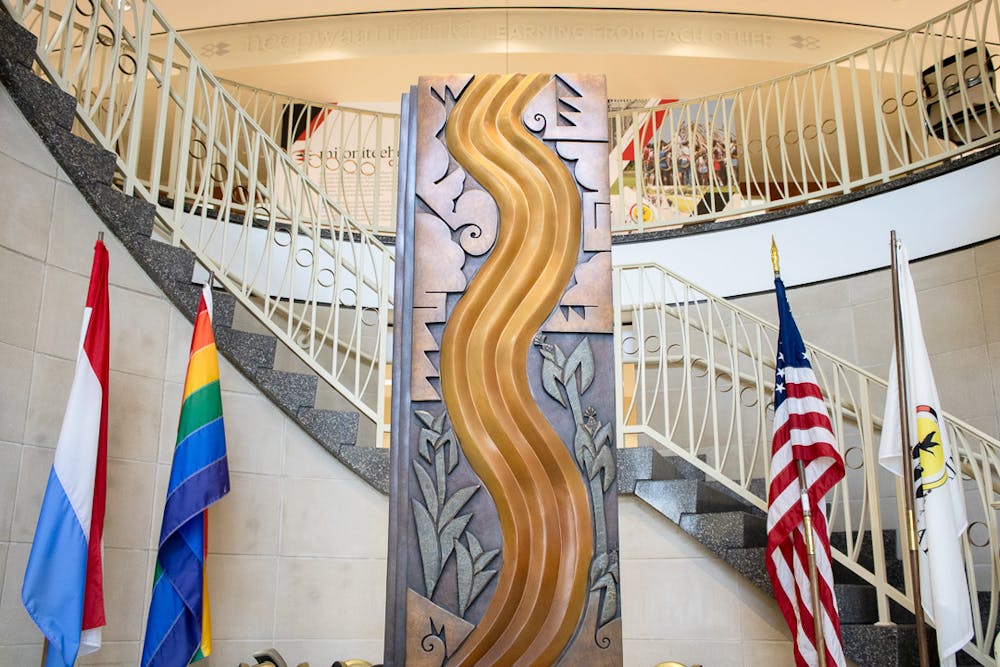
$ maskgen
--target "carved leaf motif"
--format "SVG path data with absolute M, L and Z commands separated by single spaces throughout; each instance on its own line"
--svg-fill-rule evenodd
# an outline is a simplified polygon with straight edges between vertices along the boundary
M 435 450 L 434 467 L 435 477 L 437 485 L 437 496 L 439 504 L 444 502 L 446 496 L 447 484 L 447 474 L 445 470 L 445 452 L 439 449 Z
M 413 466 L 426 506 L 427 510 L 432 517 L 438 516 L 439 506 L 437 496 L 434 485 L 426 471 L 414 460 Z
M 578 392 L 582 395 L 589 388 L 594 378 L 594 362 L 592 349 L 589 342 L 589 338 L 584 337 L 570 355 L 563 368 L 562 382 L 567 386 L 578 369 L 580 373 L 580 388 Z
M 483 552 L 481 545 L 473 533 L 469 532 L 466 535 L 469 546 L 469 551 L 470 555 L 475 562 Z
M 433 430 L 440 434 L 443 430 L 444 422 L 447 414 L 446 411 L 442 411 L 438 417 L 433 420 Z M 430 424 L 427 425 L 430 426 Z
M 593 479 L 593 475 L 592 473 L 594 462 L 594 456 L 592 452 L 585 449 L 581 453 L 582 463 L 582 468 L 587 475 L 588 479 Z M 594 503 L 598 499 L 593 499 Z
M 564 407 L 568 407 L 559 388 L 561 381 L 562 374 L 558 366 L 551 359 L 547 358 L 543 360 L 542 371 L 542 379 L 543 387 L 547 394 L 559 402 Z
M 464 617 L 472 597 L 473 575 L 473 561 L 469 551 L 456 539 L 453 546 L 456 556 L 456 561 L 458 585 L 458 608 L 459 616 Z
M 459 516 L 445 524 L 439 536 L 439 543 L 441 551 L 439 574 L 453 551 L 455 542 L 460 536 L 465 529 L 472 517 L 472 513 Z
M 600 612 L 598 626 L 603 626 L 614 618 L 616 614 L 618 605 L 618 600 L 617 583 L 614 576 L 609 572 L 600 577 L 591 590 L 594 591 L 604 588 L 604 595 L 600 607 Z
M 443 526 L 455 516 L 476 492 L 480 487 L 480 485 L 474 485 L 457 490 L 446 502 L 439 518 L 439 525 Z
M 592 459 L 595 453 L 595 448 L 592 437 L 586 429 L 578 426 L 574 436 L 574 443 L 576 455 L 579 462 L 583 460 L 585 451 Z
M 414 517 L 417 527 L 418 544 L 420 552 L 426 593 L 426 597 L 431 598 L 433 594 L 441 567 L 434 523 L 426 508 L 417 501 L 412 499 Z
M 428 412 L 423 410 L 418 410 L 414 413 L 424 426 L 429 428 L 433 428 L 434 417 Z
M 611 422 L 602 426 L 598 429 L 593 438 L 595 445 L 599 447 L 603 445 L 612 445 L 612 427 Z
M 596 457 L 592 463 L 592 470 L 588 472 L 590 479 L 594 479 L 599 473 L 603 471 L 602 490 L 607 492 L 614 480 L 616 475 L 616 465 L 611 447 L 604 447 L 600 448 Z
M 591 565 L 590 572 L 590 581 L 595 582 L 594 587 L 596 590 L 596 583 L 599 577 L 605 573 L 608 567 L 609 557 L 608 553 L 604 552 L 596 556 Z
M 447 468 L 449 474 L 452 472 L 459 462 L 459 452 L 458 443 L 453 430 L 449 430 L 441 439 L 440 446 L 446 448 L 448 456 L 448 464 Z
M 433 461 L 430 453 L 433 440 L 437 434 L 429 429 L 425 428 L 420 431 L 418 442 L 418 452 L 423 459 L 429 463 Z
M 500 553 L 500 549 L 494 549 L 484 552 L 475 560 L 476 570 L 478 571 L 484 568 Z
M 476 599 L 496 573 L 496 570 L 483 570 L 485 571 L 475 573 L 472 584 L 472 589 L 470 597 L 470 603 Z

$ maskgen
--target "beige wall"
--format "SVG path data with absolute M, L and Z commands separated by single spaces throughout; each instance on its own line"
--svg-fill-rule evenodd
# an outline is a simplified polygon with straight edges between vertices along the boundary
M 911 263 L 911 272 L 917 293 L 925 340 L 944 409 L 996 438 L 998 430 L 998 398 L 1000 394 L 1000 238 L 979 245 Z M 892 308 L 888 269 L 789 290 L 789 301 L 803 337 L 811 343 L 858 365 L 886 379 L 892 344 Z M 776 319 L 773 292 L 733 300 L 736 304 L 772 322 Z
M 275 645 L 293 665 L 307 660 L 315 667 L 349 657 L 381 660 L 388 500 L 357 479 L 276 409 L 225 360 L 220 367 L 233 491 L 210 511 L 210 574 L 215 650 L 206 667 L 250 662 L 253 651 Z M 94 238 L 102 225 L 18 113 L 6 92 L 0 89 L 0 288 L 3 298 L 0 338 L 0 665 L 38 664 L 42 639 L 20 603 L 20 586 L 70 384 Z M 107 614 L 104 649 L 79 664 L 136 665 L 139 657 L 160 520 L 191 332 L 190 326 L 109 233 L 112 332 L 108 510 L 105 537 Z M 626 665 L 646 666 L 670 659 L 729 667 L 792 664 L 784 624 L 773 602 L 675 527 L 632 498 L 621 503 L 623 613 Z

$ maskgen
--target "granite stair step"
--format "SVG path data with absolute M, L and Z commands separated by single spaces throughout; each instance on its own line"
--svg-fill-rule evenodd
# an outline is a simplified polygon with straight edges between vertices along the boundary
M 859 667 L 909 667 L 919 664 L 915 625 L 885 625 L 844 623 L 840 626 L 845 652 Z M 932 664 L 937 664 L 936 655 L 932 655 Z M 934 636 L 930 630 L 929 640 Z
M 151 238 L 154 222 L 155 208 L 152 204 L 135 197 L 128 196 L 106 184 L 91 183 L 80 187 L 81 192 L 100 217 L 132 253 L 140 244 Z
M 695 514 L 686 514 L 681 517 L 679 524 L 682 529 L 714 552 L 721 555 L 726 549 L 765 546 L 767 541 L 766 528 L 766 520 L 758 516 L 742 511 Z
M 357 412 L 351 412 L 304 407 L 299 410 L 298 414 L 299 422 L 303 429 L 332 453 L 340 453 L 342 447 L 356 445 L 357 441 L 358 424 L 360 417 Z
M 875 588 L 869 585 L 835 583 L 834 590 L 838 605 L 839 616 L 842 624 L 849 623 L 875 623 L 878 619 L 878 615 Z
M 284 411 L 292 417 L 296 419 L 301 408 L 314 406 L 318 380 L 317 376 L 277 370 L 265 367 L 257 370 L 254 374 L 260 388 Z
M 224 290 L 212 289 L 212 322 L 216 330 L 220 327 L 230 328 L 232 325 L 236 304 L 236 298 Z M 191 321 L 195 317 L 203 289 L 203 285 L 187 282 L 180 282 L 175 288 L 177 292 L 175 303 L 184 315 Z
M 32 67 L 36 50 L 37 40 L 34 35 L 24 29 L 5 11 L 0 8 L 0 40 L 3 44 L 3 57 L 9 60 L 14 64 L 27 68 Z
M 226 326 L 216 326 L 214 330 L 217 347 L 225 352 L 229 359 L 251 377 L 255 377 L 265 370 L 271 370 L 274 362 L 277 344 L 277 339 L 271 335 L 253 333 L 230 328 Z
M 755 586 L 769 595 L 773 595 L 770 581 L 764 561 L 766 546 L 757 547 L 735 548 L 728 549 L 721 555 L 722 559 L 750 581 Z
M 618 450 L 617 455 L 618 479 L 619 493 L 634 494 L 636 482 L 643 480 L 675 479 L 681 476 L 674 462 L 649 447 L 632 447 Z
M 366 480 L 374 487 L 384 494 L 389 494 L 390 466 L 389 448 L 352 446 L 345 446 L 340 448 L 338 458 L 350 469 Z
M 89 183 L 107 184 L 111 182 L 115 174 L 117 156 L 88 140 L 68 132 L 53 132 L 46 137 L 45 141 L 54 157 L 74 183 L 81 185 Z
M 745 509 L 746 505 L 701 481 L 692 479 L 674 479 L 672 480 L 646 480 L 637 482 L 635 493 L 665 516 L 678 524 L 683 514 L 732 511 Z
M 76 112 L 76 100 L 70 95 L 48 82 L 42 80 L 23 64 L 16 63 L 4 57 L 0 59 L 0 78 L 23 113 L 33 125 L 40 125 L 50 129 L 62 129 L 68 131 L 72 129 Z

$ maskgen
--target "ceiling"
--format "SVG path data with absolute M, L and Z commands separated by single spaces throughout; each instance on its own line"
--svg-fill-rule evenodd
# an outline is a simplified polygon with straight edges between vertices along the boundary
M 861 48 L 950 9 L 957 0 L 860 0 L 779 2 L 759 0 L 599 0 L 468 0 L 460 6 L 438 0 L 288 0 L 284 2 L 248 3 L 243 0 L 159 0 L 158 7 L 216 75 L 255 86 L 316 100 L 357 104 L 394 102 L 419 75 L 445 72 L 534 71 L 595 71 L 607 74 L 609 96 L 635 98 L 692 98 L 780 76 Z

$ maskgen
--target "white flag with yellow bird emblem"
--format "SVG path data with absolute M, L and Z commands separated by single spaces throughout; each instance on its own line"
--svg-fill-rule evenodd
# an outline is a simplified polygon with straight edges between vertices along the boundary
M 943 425 L 939 400 L 921 328 L 916 296 L 909 270 L 905 248 L 897 242 L 900 299 L 907 381 L 912 458 L 922 603 L 926 616 L 936 629 L 939 655 L 943 664 L 954 664 L 953 655 L 974 636 L 967 576 L 961 540 L 967 525 L 961 477 L 956 456 Z M 880 464 L 897 475 L 901 474 L 901 437 L 899 423 L 898 383 L 895 350 L 890 363 L 890 375 L 879 454 Z

